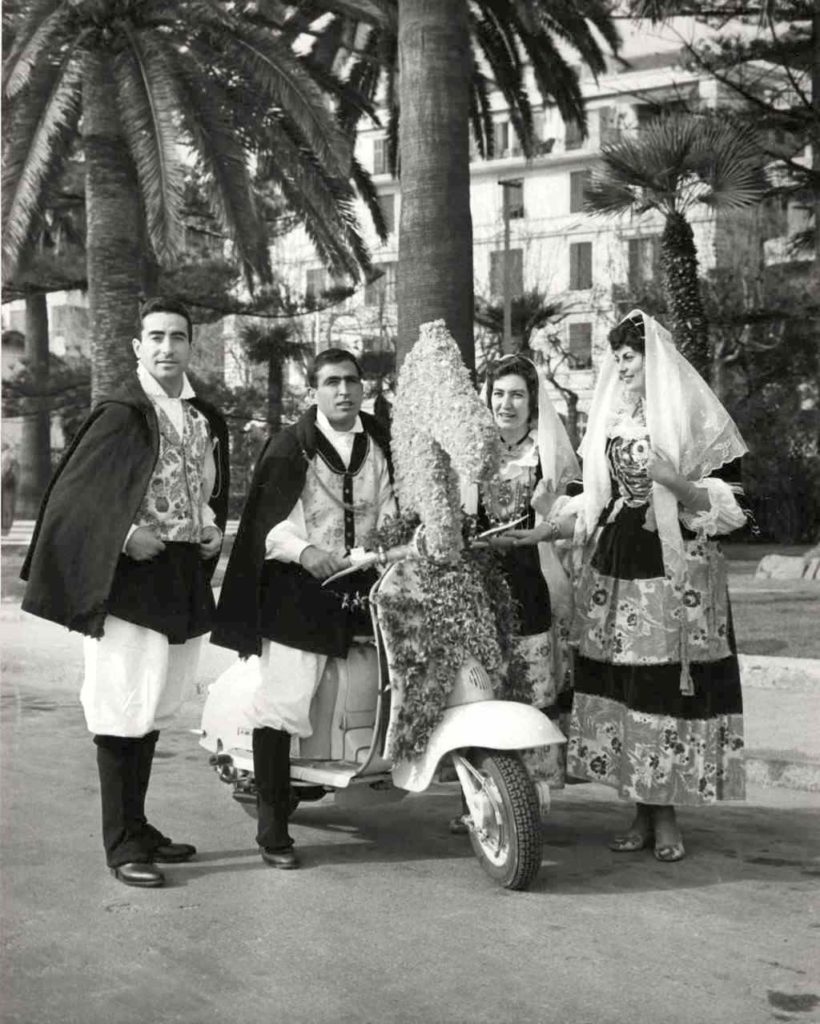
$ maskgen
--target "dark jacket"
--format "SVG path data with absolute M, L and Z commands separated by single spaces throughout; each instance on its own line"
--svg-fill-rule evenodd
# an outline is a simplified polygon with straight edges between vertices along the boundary
M 98 402 L 60 462 L 44 496 L 32 540 L 20 576 L 28 582 L 22 606 L 25 611 L 93 637 L 102 637 L 107 600 L 123 545 L 147 489 L 159 454 L 159 428 L 155 409 L 134 376 L 121 390 Z M 190 401 L 207 418 L 214 438 L 217 476 L 211 503 L 219 528 L 224 531 L 227 515 L 229 480 L 228 434 L 225 421 L 215 408 L 198 398 Z M 211 573 L 218 561 L 213 559 Z
M 351 639 L 350 616 L 343 610 L 339 595 L 343 587 L 330 591 L 298 564 L 265 559 L 266 538 L 270 530 L 289 515 L 303 492 L 309 462 L 315 457 L 317 448 L 316 407 L 312 407 L 296 424 L 269 438 L 259 457 L 225 575 L 211 641 L 246 656 L 260 653 L 262 637 L 302 650 L 332 656 L 345 656 Z M 391 467 L 388 435 L 374 417 L 361 412 L 362 425 L 372 441 L 380 447 Z M 347 586 L 361 587 L 361 581 L 353 576 Z

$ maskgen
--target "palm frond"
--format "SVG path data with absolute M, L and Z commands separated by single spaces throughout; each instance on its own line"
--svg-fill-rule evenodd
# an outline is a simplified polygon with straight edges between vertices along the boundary
M 79 122 L 82 80 L 82 54 L 72 49 L 58 66 L 40 66 L 35 70 L 31 88 L 20 94 L 12 107 L 3 164 L 3 259 L 7 274 L 13 273 L 40 206 L 45 187 L 65 163 Z
M 704 125 L 693 149 L 692 164 L 694 172 L 710 191 L 701 200 L 716 208 L 738 209 L 752 205 L 761 200 L 767 188 L 763 157 L 757 134 L 749 128 L 736 126 L 729 121 L 710 118 Z
M 586 110 L 577 74 L 567 61 L 549 34 L 545 32 L 537 36 L 526 34 L 519 38 L 530 62 L 537 87 L 545 102 L 554 102 L 564 121 L 573 121 L 585 132 L 587 121 Z
M 234 130 L 222 113 L 229 107 L 229 100 L 219 86 L 202 74 L 196 62 L 180 53 L 177 65 L 177 84 L 181 105 L 181 113 L 191 137 L 199 166 L 204 173 L 204 182 L 211 212 L 233 241 L 247 282 L 255 271 L 265 283 L 271 279 L 269 253 L 264 222 L 256 197 L 248 165 L 248 155 Z
M 59 7 L 45 16 L 29 35 L 18 35 L 14 49 L 5 62 L 3 73 L 4 93 L 7 98 L 12 98 L 29 83 L 34 69 L 42 62 L 44 57 L 52 57 L 60 51 L 67 40 L 70 23 L 69 12 L 63 7 Z
M 179 122 L 176 113 L 180 105 L 171 64 L 156 33 L 135 31 L 126 25 L 125 30 L 130 45 L 115 58 L 113 66 L 120 120 L 137 173 L 146 214 L 148 233 L 156 255 L 161 260 L 171 260 L 181 252 L 184 235 L 183 206 L 183 169 L 178 152 Z
M 486 159 L 492 156 L 494 152 L 494 142 L 492 109 L 487 79 L 481 71 L 473 53 L 472 58 L 472 82 L 470 94 L 470 116 L 472 128 L 477 150 L 482 159 Z
M 764 161 L 754 132 L 747 128 L 739 128 L 726 119 L 691 114 L 661 118 L 648 124 L 640 135 L 626 136 L 601 148 L 602 168 L 594 175 L 587 193 L 587 205 L 590 210 L 611 214 L 631 209 L 637 213 L 654 207 L 666 214 L 684 211 L 698 203 L 729 209 L 739 209 L 760 200 L 765 191 Z
M 266 149 L 261 155 L 260 176 L 268 177 L 280 187 L 285 197 L 299 217 L 322 259 L 331 270 L 359 280 L 362 268 L 369 268 L 370 258 L 358 232 L 352 186 L 345 179 L 333 179 L 324 170 L 313 153 L 302 144 L 297 127 L 282 114 L 269 126 Z
M 627 212 L 637 212 L 642 203 L 642 190 L 635 186 L 631 186 L 608 176 L 593 176 L 584 191 L 585 209 L 590 212 L 608 215 L 617 215 Z
M 350 141 L 337 123 L 321 91 L 299 58 L 271 33 L 249 28 L 237 19 L 226 17 L 222 11 L 214 12 L 214 5 L 202 0 L 190 0 L 205 22 L 217 30 L 224 58 L 244 79 L 245 87 L 256 90 L 258 98 L 288 112 L 311 147 L 332 173 L 345 177 L 349 172 L 352 149 Z
M 519 51 L 516 33 L 518 28 L 508 3 L 504 0 L 483 0 L 484 18 L 478 20 L 476 38 L 482 43 L 485 55 L 490 63 L 497 85 L 501 90 L 508 105 L 510 121 L 525 154 L 530 157 L 533 147 L 532 120 L 532 110 L 526 87 L 524 67 Z
M 387 242 L 389 235 L 380 204 L 378 194 L 373 184 L 371 176 L 358 160 L 354 157 L 352 165 L 352 172 L 351 177 L 354 185 L 359 195 L 366 205 L 369 212 L 379 239 L 383 242 Z

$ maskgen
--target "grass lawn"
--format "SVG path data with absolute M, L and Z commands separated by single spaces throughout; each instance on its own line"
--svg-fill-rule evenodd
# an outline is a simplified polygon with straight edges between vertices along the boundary
M 820 659 L 820 583 L 806 584 L 799 581 L 754 580 L 754 571 L 761 558 L 767 554 L 800 555 L 807 549 L 773 545 L 747 545 L 733 544 L 724 547 L 730 562 L 730 593 L 739 653 Z M 20 602 L 24 586 L 18 578 L 24 555 L 23 548 L 2 548 L 0 591 L 4 602 Z M 214 582 L 220 583 L 225 559 L 224 553 Z

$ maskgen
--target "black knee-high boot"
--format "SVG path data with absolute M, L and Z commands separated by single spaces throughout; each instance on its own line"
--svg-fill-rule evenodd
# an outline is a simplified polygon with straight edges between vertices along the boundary
M 270 851 L 289 850 L 294 844 L 288 832 L 289 798 L 290 794 L 290 733 L 266 727 L 253 730 L 253 751 L 255 780 L 257 789 L 258 822 L 257 841 L 260 846 Z
M 130 862 L 143 863 L 149 860 L 140 838 L 142 828 L 138 757 L 140 739 L 102 735 L 98 735 L 93 738 L 97 749 L 97 761 L 101 793 L 103 842 L 108 867 L 116 867 Z

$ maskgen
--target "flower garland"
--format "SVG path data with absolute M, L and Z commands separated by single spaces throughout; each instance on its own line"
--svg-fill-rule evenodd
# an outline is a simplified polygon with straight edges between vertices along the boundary
M 424 559 L 399 564 L 394 571 L 392 586 L 374 596 L 389 657 L 394 690 L 401 692 L 401 704 L 391 737 L 390 756 L 396 761 L 420 756 L 426 748 L 431 733 L 442 719 L 458 670 L 470 654 L 488 671 L 496 698 L 530 703 L 532 694 L 526 665 L 514 642 L 519 630 L 517 611 L 496 553 L 485 550 L 479 551 L 467 549 L 461 558 L 445 563 Z M 405 512 L 401 516 L 385 522 L 377 534 L 378 543 L 392 546 L 408 542 L 420 524 L 417 515 Z M 468 520 L 464 533 L 467 539 L 475 524 Z
M 392 420 L 392 442 L 399 504 L 405 511 L 417 513 L 425 529 L 426 551 L 433 560 L 443 562 L 455 560 L 463 548 L 459 478 L 468 483 L 491 478 L 500 469 L 501 443 L 490 411 L 475 391 L 458 349 L 442 319 L 421 326 L 419 339 L 404 361 L 399 375 Z

